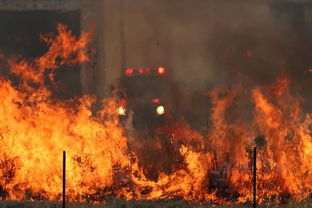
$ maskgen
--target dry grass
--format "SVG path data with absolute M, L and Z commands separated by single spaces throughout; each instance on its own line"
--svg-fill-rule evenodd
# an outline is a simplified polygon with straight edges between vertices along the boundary
M 222 205 L 200 204 L 194 204 L 183 201 L 177 200 L 170 200 L 148 201 L 126 201 L 119 199 L 109 199 L 106 204 L 101 204 L 93 205 L 86 203 L 67 204 L 66 207 L 69 208 L 208 208 L 212 207 L 225 208 L 245 208 L 252 207 L 252 204 L 232 205 Z M 61 202 L 48 202 L 38 201 L 34 202 L 28 201 L 0 201 L 0 208 L 61 208 Z M 267 208 L 265 207 L 272 208 L 312 208 L 312 200 L 307 200 L 299 203 L 289 203 L 284 205 L 270 204 L 258 206 L 260 208 Z

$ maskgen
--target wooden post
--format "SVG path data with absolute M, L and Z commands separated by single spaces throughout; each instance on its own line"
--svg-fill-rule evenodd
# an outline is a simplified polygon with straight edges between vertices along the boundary
M 62 208 L 65 208 L 66 196 L 66 151 L 63 151 L 63 183 L 62 198 Z
M 256 184 L 257 180 L 256 181 L 257 177 L 256 179 L 257 173 L 256 175 L 257 171 L 257 164 L 256 166 L 257 158 L 257 147 L 254 147 L 254 150 L 253 154 L 254 152 L 253 159 L 254 159 L 253 164 L 253 207 L 255 208 L 257 207 L 256 194 L 256 190 L 257 192 L 256 188 L 257 188 Z

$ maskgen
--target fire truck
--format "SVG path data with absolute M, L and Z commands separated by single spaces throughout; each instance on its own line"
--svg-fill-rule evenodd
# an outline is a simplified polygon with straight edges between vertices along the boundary
M 121 123 L 125 124 L 130 122 L 133 128 L 137 130 L 147 130 L 150 134 L 155 129 L 164 123 L 167 112 L 172 111 L 168 109 L 173 109 L 175 96 L 174 83 L 171 79 L 165 67 L 148 68 L 141 68 L 137 69 L 129 68 L 125 69 L 123 74 L 118 81 L 118 96 L 120 101 L 118 111 L 118 113 Z

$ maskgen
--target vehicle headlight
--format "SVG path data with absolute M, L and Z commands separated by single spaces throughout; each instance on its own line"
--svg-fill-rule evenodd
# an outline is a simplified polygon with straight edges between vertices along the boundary
M 126 114 L 126 108 L 124 106 L 120 106 L 118 109 L 118 115 L 120 115 L 125 116 Z
M 161 105 L 156 108 L 156 113 L 159 115 L 163 115 L 165 112 L 164 106 Z

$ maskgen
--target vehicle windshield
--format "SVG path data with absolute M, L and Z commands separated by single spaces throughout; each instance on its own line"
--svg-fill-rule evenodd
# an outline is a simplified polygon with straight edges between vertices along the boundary
M 149 75 L 151 76 L 146 76 L 142 76 L 124 77 L 121 79 L 120 86 L 123 93 L 125 93 L 128 98 L 133 99 L 143 99 L 156 98 L 161 96 L 169 88 L 168 82 L 166 78 L 162 76 L 157 76 Z

